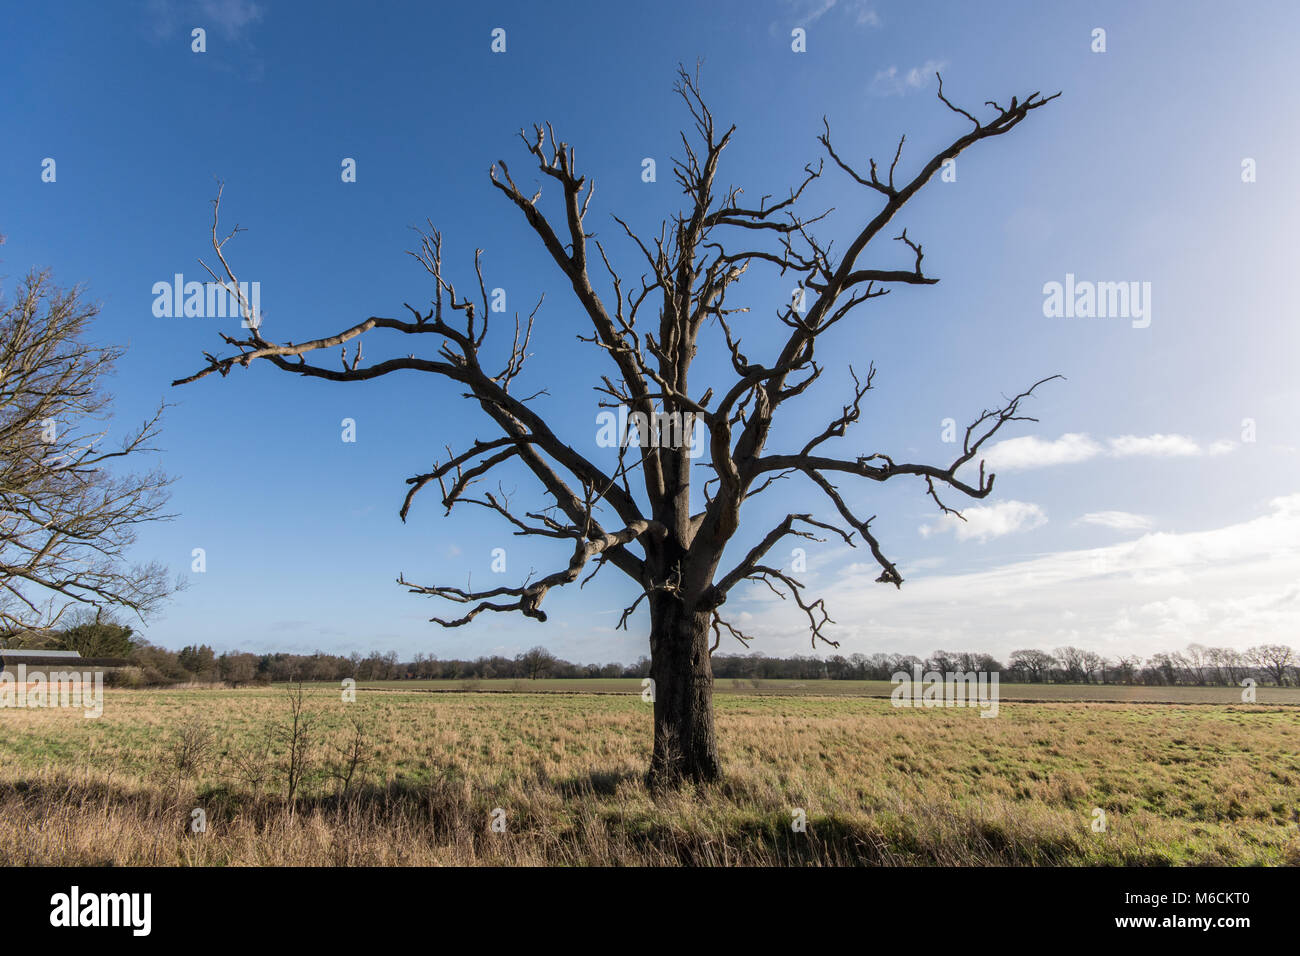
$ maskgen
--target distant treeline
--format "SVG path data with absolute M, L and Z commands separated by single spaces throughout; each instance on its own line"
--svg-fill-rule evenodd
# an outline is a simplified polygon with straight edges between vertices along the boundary
M 512 657 L 495 656 L 464 660 L 417 654 L 413 660 L 401 661 L 395 652 L 368 655 L 216 653 L 207 645 L 189 646 L 175 652 L 148 643 L 118 624 L 82 621 L 62 631 L 9 635 L 0 646 L 74 649 L 86 656 L 126 656 L 134 666 L 115 676 L 119 682 L 148 686 L 193 682 L 223 682 L 233 686 L 286 681 L 339 681 L 348 678 L 364 681 L 451 679 L 641 678 L 649 675 L 649 659 L 643 657 L 633 664 L 579 664 L 560 659 L 539 646 Z M 1239 686 L 1246 677 L 1263 684 L 1300 686 L 1300 655 L 1288 645 L 1266 644 L 1244 650 L 1191 644 L 1182 652 L 1110 657 L 1067 645 L 1050 651 L 1027 649 L 1014 651 L 1005 662 L 983 653 L 936 650 L 927 658 L 895 654 L 770 657 L 755 653 L 745 655 L 713 654 L 713 673 L 718 679 L 887 680 L 900 671 L 998 672 L 1002 682 L 1092 684 Z

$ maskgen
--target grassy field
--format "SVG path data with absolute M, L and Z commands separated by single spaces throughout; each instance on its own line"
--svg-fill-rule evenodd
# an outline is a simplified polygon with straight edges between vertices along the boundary
M 1145 686 L 1000 683 L 1000 699 L 1031 701 L 1092 701 L 1227 704 L 1241 703 L 1241 687 Z M 387 691 L 622 694 L 639 696 L 642 692 L 641 680 L 636 678 L 610 679 L 527 679 L 364 681 L 357 685 L 368 690 Z M 750 696 L 835 696 L 888 698 L 895 687 L 890 681 L 844 680 L 718 679 L 714 693 Z M 1300 687 L 1256 687 L 1257 703 L 1300 705 Z M 318 686 L 338 687 L 335 682 Z
M 431 864 L 1300 864 L 1300 709 L 1276 706 L 1058 702 L 1004 703 L 997 719 L 980 718 L 976 709 L 908 710 L 866 696 L 799 696 L 723 691 L 717 698 L 718 726 L 727 779 L 719 785 L 655 797 L 641 783 L 650 743 L 649 707 L 636 696 L 362 690 L 354 704 L 343 703 L 337 687 L 309 689 L 304 706 L 314 725 L 298 799 L 286 802 L 288 695 L 285 689 L 108 691 L 103 718 L 88 721 L 76 710 L 0 710 L 0 864 L 320 865 Z M 352 718 L 360 718 L 365 759 L 344 791 L 342 780 L 356 735 Z M 195 808 L 206 813 L 206 833 L 189 832 Z M 799 810 L 807 816 L 806 833 L 791 828 Z M 1093 831 L 1097 808 L 1105 812 L 1105 832 Z M 499 808 L 504 833 L 488 825 Z

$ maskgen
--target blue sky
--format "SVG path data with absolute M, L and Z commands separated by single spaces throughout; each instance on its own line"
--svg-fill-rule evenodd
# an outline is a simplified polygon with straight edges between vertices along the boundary
M 1082 646 L 1110 653 L 1293 640 L 1300 611 L 1300 436 L 1294 315 L 1296 99 L 1290 66 L 1300 13 L 1292 4 L 1102 3 L 1077 8 L 1043 4 L 750 3 L 377 5 L 162 1 L 33 5 L 7 13 L 0 208 L 6 288 L 32 265 L 50 266 L 61 284 L 83 283 L 104 308 L 95 334 L 130 347 L 113 388 L 123 426 L 170 401 L 159 460 L 176 478 L 173 521 L 142 533 L 137 556 L 169 563 L 192 584 L 143 630 L 166 647 L 204 641 L 220 649 L 509 655 L 539 642 L 572 660 L 632 660 L 646 651 L 644 617 L 622 633 L 613 626 L 634 593 L 610 570 L 584 589 L 548 595 L 549 623 L 499 615 L 450 632 L 426 621 L 449 607 L 403 592 L 394 579 L 492 585 L 561 567 L 565 550 L 512 537 L 498 520 L 460 508 L 447 518 L 431 493 L 400 523 L 404 479 L 489 430 L 450 384 L 413 374 L 353 385 L 300 380 L 265 366 L 172 389 L 169 382 L 197 370 L 229 320 L 154 317 L 152 285 L 178 274 L 201 280 L 217 176 L 226 182 L 223 217 L 246 228 L 227 248 L 240 279 L 260 281 L 266 334 L 298 342 L 430 300 L 429 281 L 408 251 L 426 217 L 444 231 L 444 258 L 458 283 L 473 284 L 473 249 L 482 247 L 488 286 L 505 288 L 511 314 L 547 295 L 519 391 L 550 390 L 537 406 L 577 448 L 594 445 L 596 401 L 580 316 L 532 234 L 487 178 L 488 165 L 504 157 L 524 188 L 536 179 L 516 131 L 549 120 L 597 184 L 589 222 L 627 273 L 637 265 L 610 214 L 648 228 L 679 205 L 669 169 L 686 116 L 671 92 L 676 64 L 702 60 L 702 88 L 719 121 L 739 126 L 719 177 L 753 196 L 784 193 L 818 152 L 823 114 L 844 157 L 886 160 L 906 132 L 900 173 L 915 169 L 967 126 L 934 98 L 936 67 L 951 99 L 969 109 L 1039 90 L 1064 94 L 1008 135 L 980 143 L 959 160 L 956 182 L 933 181 L 898 220 L 923 246 L 936 287 L 900 289 L 842 326 L 822 351 L 828 371 L 772 439 L 780 451 L 818 429 L 845 398 L 848 363 L 880 369 L 844 455 L 879 451 L 946 464 L 941 421 L 966 421 L 1042 376 L 1060 373 L 990 456 L 999 484 L 961 526 L 940 517 L 919 484 L 845 485 L 909 580 L 900 592 L 877 585 L 861 551 L 809 544 L 807 583 L 826 597 L 843 653 Z M 1150 319 L 1045 317 L 1043 285 L 1070 274 L 1081 280 L 1151 283 Z M 771 655 L 808 651 L 805 623 L 765 590 L 736 592 L 727 607 Z M 836 207 L 819 236 L 846 237 L 878 208 L 875 195 L 830 172 L 808 193 L 809 206 Z M 754 310 L 747 349 L 771 357 L 784 283 L 757 274 L 736 293 Z M 788 510 L 824 509 L 809 486 L 795 483 L 744 517 L 758 536 Z M 873 266 L 909 265 L 888 241 L 867 256 Z M 504 579 L 490 571 L 495 547 L 508 549 Z M 206 550 L 207 572 L 189 574 L 193 548 Z M 191 28 L 207 30 L 207 52 L 191 52 Z M 643 158 L 657 160 L 658 182 L 641 181 Z M 343 158 L 356 159 L 357 182 L 340 181 Z M 807 52 L 791 51 L 793 28 L 807 30 Z M 506 29 L 506 53 L 490 52 L 495 27 Z M 341 441 L 342 419 L 357 421 L 357 442 Z M 41 181 L 44 158 L 56 160 L 56 182 Z M 1092 52 L 1094 28 L 1106 30 L 1106 52 Z M 535 490 L 517 474 L 521 502 Z

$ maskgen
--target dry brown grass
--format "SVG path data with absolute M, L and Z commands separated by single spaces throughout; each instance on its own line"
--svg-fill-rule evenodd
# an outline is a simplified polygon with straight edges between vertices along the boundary
M 292 807 L 284 799 L 284 728 L 288 712 L 284 690 L 110 691 L 103 718 L 88 721 L 75 711 L 0 711 L 0 862 L 11 864 L 295 865 L 1058 864 L 1300 863 L 1296 794 L 1300 780 L 1300 712 L 1292 708 L 1006 703 L 995 720 L 971 710 L 895 710 L 885 700 L 720 696 L 719 731 L 728 778 L 718 786 L 654 796 L 641 783 L 651 735 L 648 708 L 636 698 L 481 694 L 365 694 L 354 704 L 342 704 L 337 691 L 312 690 L 307 707 L 316 720 L 308 775 Z M 338 772 L 354 740 L 353 716 L 363 718 L 368 755 L 345 794 Z M 207 813 L 207 833 L 188 832 L 195 807 Z M 1107 811 L 1106 833 L 1092 832 L 1093 807 Z M 796 807 L 807 812 L 807 833 L 790 828 Z M 505 810 L 506 833 L 491 831 L 490 815 Z

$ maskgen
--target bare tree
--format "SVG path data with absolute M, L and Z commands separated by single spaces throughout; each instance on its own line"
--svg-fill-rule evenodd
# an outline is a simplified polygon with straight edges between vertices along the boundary
M 713 718 L 710 654 L 725 633 L 747 644 L 749 637 L 725 619 L 721 608 L 740 582 L 759 582 L 793 601 L 806 617 L 814 647 L 831 622 L 822 600 L 807 596 L 803 583 L 766 557 L 781 540 L 827 532 L 856 547 L 859 538 L 882 569 L 876 581 L 898 587 L 904 579 L 864 518 L 834 482 L 854 477 L 880 483 L 903 475 L 919 480 L 940 510 L 959 515 L 938 497 L 945 488 L 976 499 L 989 496 L 994 484 L 979 458 L 982 446 L 1008 422 L 1030 420 L 1019 409 L 1041 381 L 975 416 L 953 461 L 938 465 L 902 462 L 885 452 L 835 454 L 824 447 L 858 420 L 876 369 L 853 375 L 853 393 L 821 431 L 779 453 L 765 450 L 777 409 L 804 393 L 824 371 L 813 356 L 819 339 L 848 316 L 899 286 L 935 284 L 923 270 L 923 248 L 903 230 L 893 237 L 906 262 L 901 268 L 863 264 L 866 247 L 883 237 L 898 213 L 945 164 L 976 143 L 1008 132 L 1055 96 L 1014 98 L 983 121 L 948 101 L 939 82 L 939 99 L 969 128 L 901 179 L 903 139 L 887 169 L 856 169 L 833 148 L 829 124 L 818 138 L 832 165 L 881 203 L 840 253 L 815 237 L 810 228 L 830 211 L 806 215 L 800 198 L 824 170 L 811 164 L 785 198 L 746 202 L 741 188 L 718 186 L 719 162 L 736 129 L 720 127 L 700 94 L 698 78 L 681 69 L 675 89 L 693 120 L 693 136 L 683 133 L 673 174 L 687 201 L 653 236 L 638 235 L 621 217 L 612 217 L 645 267 L 638 281 L 619 274 L 586 219 L 595 187 L 577 170 L 574 149 L 557 138 L 550 124 L 519 134 L 541 177 L 560 189 L 559 216 L 543 213 L 540 192 L 523 190 L 503 160 L 490 169 L 490 183 L 523 217 L 566 280 L 592 331 L 581 339 L 603 353 L 609 370 L 592 372 L 601 407 L 626 408 L 638 434 L 620 434 L 616 452 L 596 461 L 562 439 L 513 386 L 523 370 L 536 313 L 517 320 L 508 353 L 492 361 L 484 352 L 490 308 L 480 254 L 475 253 L 476 295 L 462 296 L 444 272 L 441 234 L 431 228 L 413 254 L 434 280 L 432 306 L 425 312 L 406 304 L 409 318 L 371 316 L 343 331 L 297 344 L 272 342 L 255 321 L 246 336 L 222 335 L 235 355 L 206 355 L 206 366 L 175 385 L 263 360 L 291 374 L 340 382 L 363 381 L 401 371 L 425 372 L 455 382 L 500 430 L 408 479 L 403 519 L 418 491 L 436 482 L 445 508 L 469 503 L 498 513 L 517 533 L 568 542 L 570 560 L 552 574 L 486 590 L 398 581 L 412 591 L 467 606 L 462 617 L 432 619 L 447 628 L 467 624 L 481 613 L 516 611 L 543 622 L 546 593 L 611 565 L 634 580 L 638 594 L 620 618 L 623 627 L 644 600 L 649 612 L 655 738 L 650 777 L 653 783 L 714 780 L 720 772 Z M 738 317 L 749 310 L 731 305 L 736 284 L 750 268 L 793 276 L 799 289 L 777 313 L 785 341 L 771 360 L 755 361 L 743 351 Z M 791 512 L 728 567 L 722 559 L 740 526 L 742 505 L 784 478 L 801 477 L 825 500 L 833 520 Z M 548 506 L 521 513 L 501 490 L 470 496 L 470 486 L 507 464 L 528 470 L 548 497 Z M 363 363 L 360 336 L 383 329 L 438 342 L 436 357 L 410 352 Z M 705 329 L 735 375 L 714 389 L 688 380 Z M 706 480 L 697 484 L 684 438 L 699 421 L 707 434 Z M 219 239 L 220 192 L 214 204 L 212 242 L 229 288 L 239 289 L 223 248 L 239 227 Z M 307 359 L 340 348 L 341 366 Z M 597 291 L 592 271 L 607 273 L 606 292 Z M 958 476 L 968 463 L 978 477 Z
M 1148 661 L 1148 669 L 1151 675 L 1151 682 L 1160 685 L 1174 686 L 1179 683 L 1178 678 L 1184 667 L 1181 656 L 1176 653 L 1159 652 L 1151 656 Z
M 117 459 L 139 459 L 157 435 L 162 408 L 114 448 L 105 447 L 112 398 L 102 388 L 123 350 L 89 344 L 85 334 L 99 307 L 86 301 L 81 289 L 60 290 L 52 285 L 48 271 L 31 271 L 18 286 L 12 301 L 0 301 L 0 632 L 50 628 L 73 605 L 126 609 L 141 616 L 155 609 L 173 589 L 162 565 L 133 563 L 127 559 L 140 524 L 163 518 L 169 480 L 159 471 L 124 476 L 111 470 Z
M 1010 664 L 1012 668 L 1025 674 L 1030 682 L 1044 682 L 1050 680 L 1052 670 L 1058 663 L 1057 659 L 1045 652 L 1035 649 L 1021 649 L 1013 652 L 1010 657 Z
M 960 655 L 955 653 L 943 650 L 935 650 L 927 661 L 927 669 L 943 673 L 954 672 L 964 670 L 959 661 Z
M 1133 684 L 1141 668 L 1141 658 L 1136 655 L 1121 656 L 1117 657 L 1114 669 L 1117 683 L 1126 684 Z
M 1209 662 L 1216 668 L 1217 683 L 1232 687 L 1238 683 L 1238 674 L 1244 672 L 1247 665 L 1241 652 L 1232 648 L 1220 647 L 1209 648 L 1208 655 Z
M 1183 662 L 1190 678 L 1198 686 L 1205 686 L 1207 682 L 1211 665 L 1211 649 L 1197 643 L 1190 643 L 1182 657 Z
M 1084 672 L 1089 683 L 1098 682 L 1102 684 L 1107 684 L 1108 668 L 1108 661 L 1103 655 L 1092 651 L 1084 651 L 1082 658 Z
M 516 661 L 520 666 L 524 676 L 530 679 L 539 679 L 549 672 L 556 662 L 556 658 L 546 649 L 540 646 L 536 646 L 521 654 L 516 657 Z
M 1286 645 L 1276 644 L 1269 644 L 1249 648 L 1245 653 L 1246 659 L 1253 665 L 1271 676 L 1278 687 L 1286 685 L 1288 670 L 1297 659 L 1295 650 Z
M 315 735 L 316 717 L 305 709 L 304 685 L 299 680 L 287 693 L 289 708 L 289 721 L 278 733 L 285 747 L 284 767 L 287 804 L 291 813 L 295 812 L 295 798 L 311 768 L 312 752 L 316 742 Z
M 1089 681 L 1085 650 L 1071 646 L 1055 648 L 1054 655 L 1059 662 L 1064 673 L 1064 679 L 1069 682 L 1088 683 Z
M 373 753 L 373 749 L 368 738 L 368 731 L 364 718 L 352 714 L 349 719 L 352 731 L 344 746 L 334 745 L 342 760 L 330 771 L 339 784 L 339 793 L 346 796 L 358 771 L 363 772 Z
M 184 719 L 177 725 L 168 752 L 170 768 L 175 773 L 175 788 L 178 792 L 184 779 L 201 774 L 215 747 L 215 736 L 212 728 L 205 719 L 197 715 L 193 715 Z

